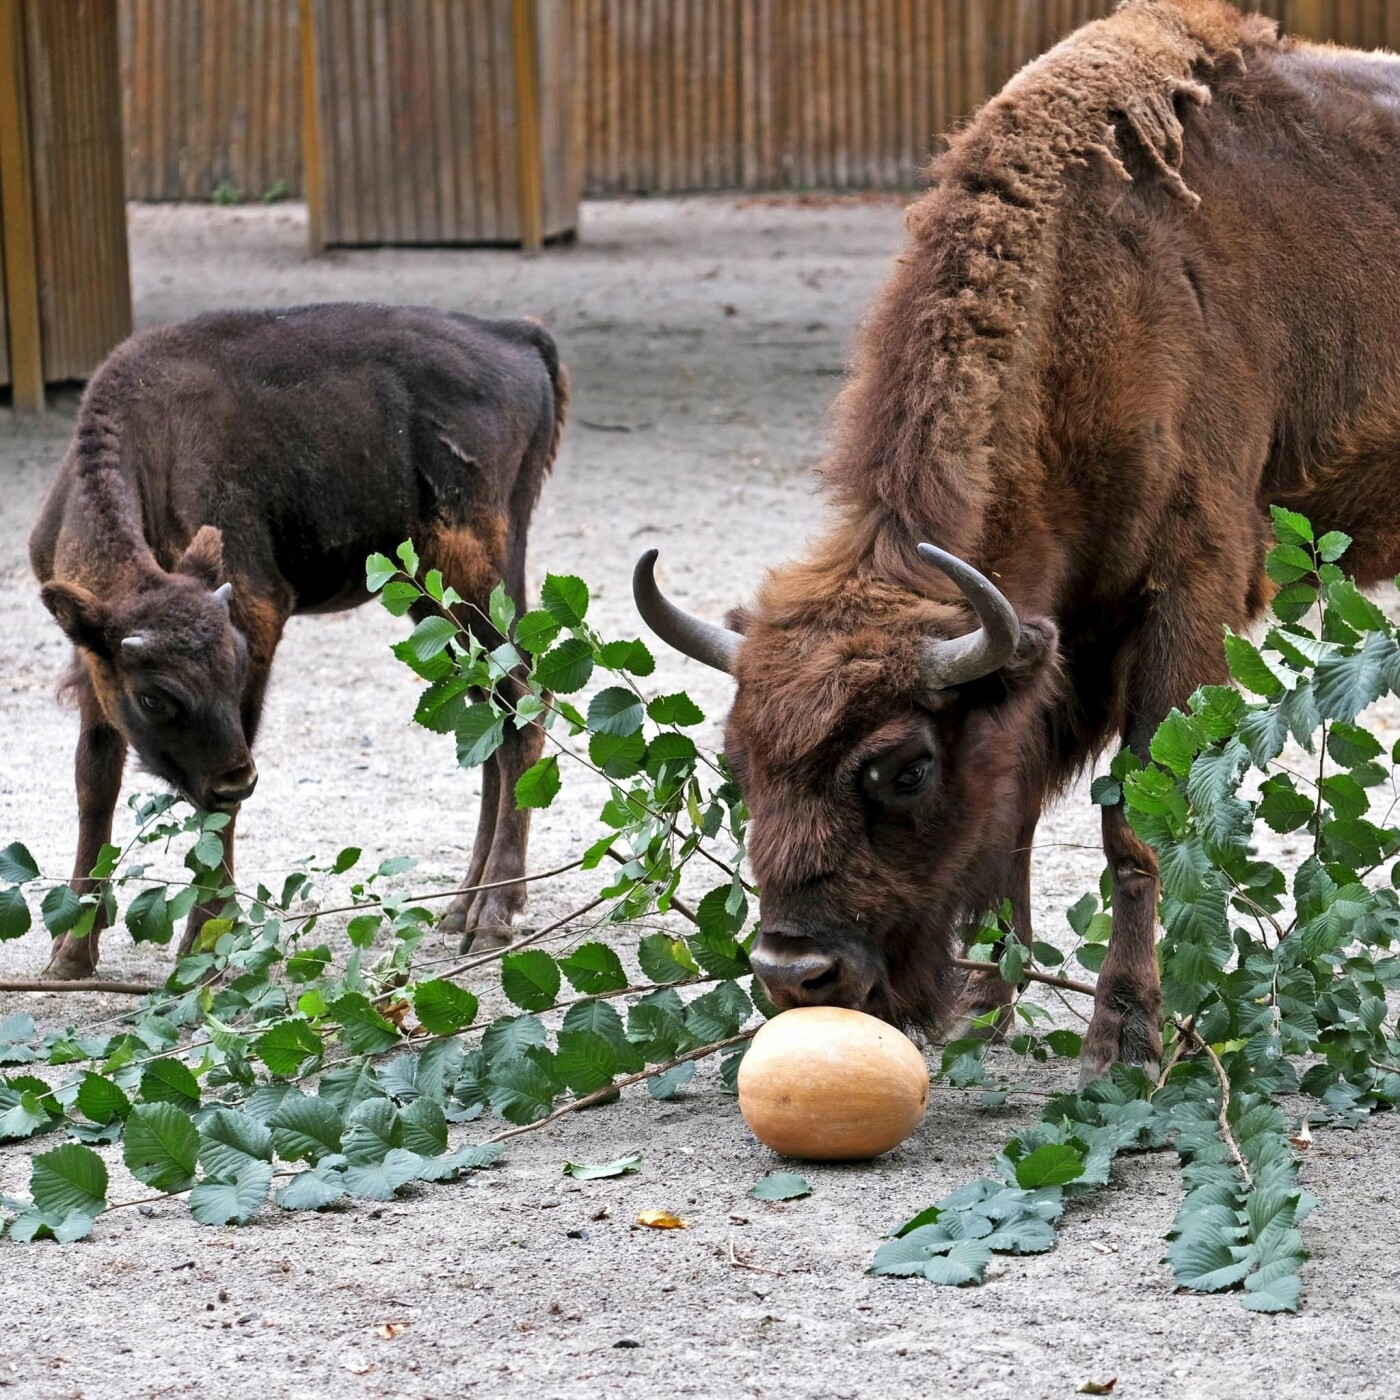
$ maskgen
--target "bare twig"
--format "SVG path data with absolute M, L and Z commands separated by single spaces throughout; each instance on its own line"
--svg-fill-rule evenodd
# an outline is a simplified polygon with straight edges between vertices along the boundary
M 1171 1072 L 1182 1056 L 1189 1041 L 1189 1033 L 1194 1030 L 1194 1016 L 1187 1020 L 1185 1027 L 1186 1033 L 1181 1033 L 1179 1028 L 1178 1040 L 1171 1056 L 1161 1071 L 1155 1085 L 1154 1092 L 1163 1088 Z
M 1235 1162 L 1238 1166 L 1248 1188 L 1253 1187 L 1253 1177 L 1248 1165 L 1241 1152 L 1228 1122 L 1230 1095 L 1228 1078 L 1218 1054 L 1210 1044 L 1206 1042 L 1191 1024 L 1176 1022 L 1178 1033 L 1209 1057 L 1221 1090 L 1221 1101 L 1217 1119 L 1221 1134 Z
M 40 978 L 25 979 L 0 979 L 0 991 L 17 992 L 91 992 L 138 995 L 154 994 L 162 990 L 160 986 L 143 983 L 118 980 L 93 979 L 47 980 Z
M 764 1267 L 754 1264 L 738 1254 L 735 1247 L 734 1237 L 731 1231 L 728 1241 L 728 1256 L 731 1267 L 769 1275 L 779 1277 L 783 1276 L 783 1271 Z
M 1022 975 L 1025 979 L 1092 997 L 1097 994 L 1094 985 L 1068 978 L 1042 972 L 1027 967 L 1022 969 Z M 997 964 L 956 957 L 952 959 L 953 965 L 959 968 L 977 971 L 997 971 Z
M 671 907 L 679 914 L 698 926 L 698 918 L 695 912 L 677 896 L 672 896 Z M 606 854 L 618 864 L 625 865 L 629 861 L 610 846 Z
M 610 1085 L 567 1103 L 536 1122 L 508 1129 L 489 1138 L 485 1142 L 495 1143 L 542 1128 L 565 1116 L 610 1098 L 621 1089 L 657 1076 L 684 1063 L 706 1057 L 750 1040 L 755 1032 L 747 1031 L 731 1037 L 706 1045 L 685 1053 L 666 1063 L 650 1067 L 643 1071 L 617 1080 Z

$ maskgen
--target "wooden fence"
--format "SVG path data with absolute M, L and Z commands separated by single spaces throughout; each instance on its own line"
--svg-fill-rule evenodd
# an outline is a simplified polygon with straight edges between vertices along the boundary
M 1074 27 L 1111 9 L 1115 0 L 572 0 L 579 73 L 577 103 L 586 191 L 597 194 L 733 189 L 907 187 L 914 184 L 937 136 L 995 92 L 1013 71 Z M 207 197 L 222 184 L 255 197 L 283 180 L 290 193 L 300 191 L 300 72 L 296 60 L 297 0 L 121 0 L 130 196 L 153 199 Z M 1362 47 L 1400 46 L 1400 0 L 1259 0 L 1290 31 Z M 369 0 L 323 0 L 347 28 L 361 23 Z M 389 0 L 387 14 L 413 19 L 440 0 Z

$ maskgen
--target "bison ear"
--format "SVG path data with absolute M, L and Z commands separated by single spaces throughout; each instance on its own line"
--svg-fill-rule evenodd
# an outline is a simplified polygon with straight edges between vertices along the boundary
M 58 581 L 51 581 L 43 586 L 41 593 L 42 601 L 72 643 L 109 659 L 113 653 L 107 635 L 109 617 L 106 603 L 79 585 Z
M 200 580 L 213 590 L 220 583 L 223 571 L 223 540 L 220 528 L 210 525 L 203 525 L 196 533 L 190 542 L 176 567 L 176 572 L 188 575 Z
M 1019 639 L 1011 659 L 1001 668 L 999 675 L 1008 692 L 1014 694 L 1033 684 L 1046 668 L 1055 664 L 1058 659 L 1058 633 L 1055 623 L 1047 619 L 1029 619 L 1021 622 Z
M 725 624 L 729 629 L 742 635 L 746 635 L 752 622 L 752 613 L 747 607 L 740 605 L 729 610 L 725 618 Z

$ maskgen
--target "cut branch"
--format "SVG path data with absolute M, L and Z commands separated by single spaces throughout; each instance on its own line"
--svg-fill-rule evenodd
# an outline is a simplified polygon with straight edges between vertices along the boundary
M 0 991 L 15 992 L 94 992 L 139 995 L 155 994 L 163 989 L 159 986 L 131 981 L 96 979 L 48 980 L 40 978 L 25 979 L 0 979 Z
M 1096 994 L 1095 985 L 1073 979 L 1042 972 L 1027 967 L 1022 969 L 1022 976 L 1027 980 L 1081 994 L 1093 998 Z M 997 964 L 956 957 L 952 959 L 954 966 L 968 970 L 984 972 L 990 971 L 994 972 L 998 971 Z

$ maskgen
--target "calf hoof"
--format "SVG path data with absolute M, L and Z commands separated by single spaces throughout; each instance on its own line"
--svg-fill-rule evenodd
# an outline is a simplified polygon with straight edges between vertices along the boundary
M 1162 1038 L 1158 1014 L 1135 1005 L 1123 1011 L 1111 1010 L 1101 1002 L 1094 1014 L 1081 1051 L 1079 1084 L 1081 1089 L 1096 1080 L 1108 1077 L 1114 1062 L 1138 1065 L 1148 1077 L 1155 1080 L 1159 1073 L 1162 1050 Z
M 464 932 L 459 945 L 459 951 L 464 954 L 469 953 L 479 955 L 495 952 L 510 947 L 517 936 L 528 935 L 534 931 L 530 928 L 515 929 L 511 924 L 492 923 L 478 926 Z

